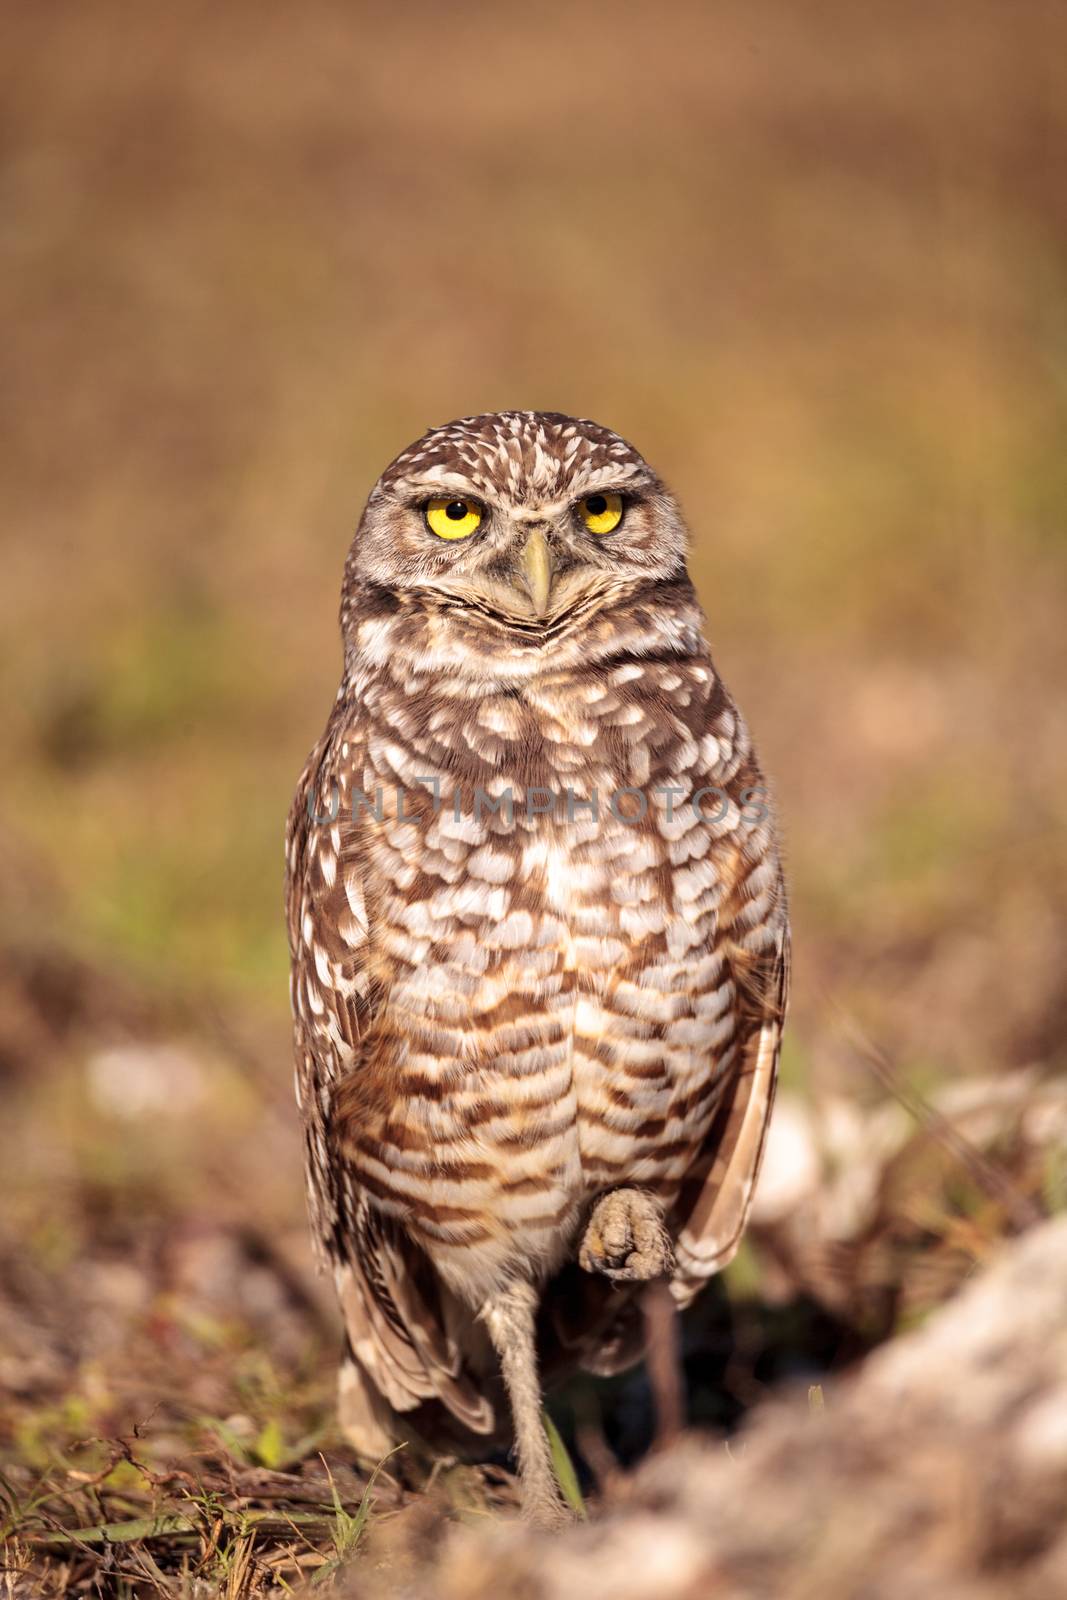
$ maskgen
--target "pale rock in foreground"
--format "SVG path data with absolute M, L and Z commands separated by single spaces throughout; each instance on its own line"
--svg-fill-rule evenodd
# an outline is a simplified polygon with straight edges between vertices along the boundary
M 405 1592 L 430 1600 L 687 1600 L 725 1595 L 737 1600 L 829 1600 L 860 1595 L 869 1600 L 1045 1600 L 1067 1589 L 1067 1219 L 1061 1216 L 1005 1246 L 991 1266 L 923 1327 L 883 1348 L 849 1381 L 828 1389 L 824 1410 L 812 1414 L 803 1397 L 769 1406 L 732 1447 L 692 1439 L 647 1464 L 614 1507 L 595 1522 L 557 1535 L 540 1535 L 516 1525 L 456 1530 L 437 1561 L 409 1580 Z

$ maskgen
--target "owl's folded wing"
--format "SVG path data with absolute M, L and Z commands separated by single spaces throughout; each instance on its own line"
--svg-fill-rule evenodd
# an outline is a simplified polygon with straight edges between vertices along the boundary
M 779 877 L 776 887 L 778 914 L 769 948 L 754 956 L 739 949 L 732 964 L 741 1013 L 736 1064 L 702 1151 L 683 1187 L 678 1209 L 685 1219 L 676 1245 L 677 1269 L 671 1290 L 681 1307 L 689 1304 L 706 1280 L 724 1268 L 737 1251 L 751 1205 L 773 1105 L 782 1032 L 788 998 L 790 959 L 789 932 L 784 910 L 784 890 Z
M 287 830 L 287 913 L 292 961 L 297 1093 L 305 1130 L 308 1197 L 313 1231 L 323 1259 L 335 1278 L 352 1358 L 342 1375 L 342 1420 L 370 1454 L 382 1454 L 397 1437 L 389 1428 L 389 1411 L 409 1411 L 429 1400 L 440 1400 L 463 1425 L 479 1433 L 493 1428 L 493 1407 L 464 1372 L 458 1324 L 434 1281 L 420 1273 L 397 1229 L 375 1211 L 337 1145 L 333 1123 L 335 1099 L 343 1088 L 350 1103 L 368 1064 L 367 1046 L 384 991 L 381 974 L 371 981 L 373 940 L 364 897 L 359 825 L 350 816 L 329 769 L 328 751 L 321 747 L 312 753 L 298 787 Z

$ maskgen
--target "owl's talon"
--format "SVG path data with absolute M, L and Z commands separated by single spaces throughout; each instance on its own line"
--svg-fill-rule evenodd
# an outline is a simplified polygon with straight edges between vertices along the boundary
M 586 1271 L 600 1273 L 616 1281 L 643 1281 L 670 1276 L 676 1266 L 673 1245 L 663 1220 L 662 1208 L 652 1195 L 641 1189 L 621 1188 L 601 1197 L 594 1207 L 581 1242 L 578 1264 Z

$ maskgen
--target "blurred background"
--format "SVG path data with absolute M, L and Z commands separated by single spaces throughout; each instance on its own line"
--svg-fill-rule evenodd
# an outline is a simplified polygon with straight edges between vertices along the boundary
M 1064 1204 L 1066 752 L 1062 680 L 1067 644 L 1067 10 L 1055 0 L 924 0 L 496 5 L 122 6 L 8 7 L 2 80 L 3 478 L 0 1069 L 4 1203 L 0 1224 L 0 1440 L 17 1475 L 56 1471 L 141 1423 L 157 1463 L 201 1447 L 269 1468 L 297 1462 L 327 1433 L 336 1326 L 309 1263 L 289 1056 L 281 839 L 292 787 L 337 688 L 340 566 L 364 497 L 382 467 L 429 424 L 498 407 L 542 407 L 594 417 L 630 438 L 678 490 L 694 531 L 693 565 L 718 663 L 751 720 L 784 817 L 795 918 L 796 968 L 778 1144 L 757 1231 L 707 1316 L 701 1362 L 727 1326 L 734 1413 L 783 1371 L 832 1369 L 935 1304 L 1019 1220 Z M 945 1117 L 970 1117 L 965 1147 L 936 1136 Z

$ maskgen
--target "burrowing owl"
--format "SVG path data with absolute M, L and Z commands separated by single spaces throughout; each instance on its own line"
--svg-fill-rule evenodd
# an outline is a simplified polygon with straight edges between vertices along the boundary
M 502 412 L 437 427 L 400 455 L 373 488 L 346 561 L 341 612 L 345 670 L 332 713 L 299 783 L 288 832 L 288 905 L 297 1068 L 313 1225 L 340 1294 L 349 1345 L 341 1376 L 341 1421 L 357 1450 L 374 1458 L 408 1435 L 474 1443 L 513 1434 L 528 1512 L 549 1519 L 559 1510 L 540 1410 L 540 1379 L 569 1367 L 615 1371 L 641 1354 L 634 1298 L 642 1280 L 666 1275 L 681 1306 L 733 1255 L 746 1218 L 771 1106 L 787 984 L 789 926 L 774 828 L 748 729 L 712 664 L 685 561 L 686 531 L 674 498 L 633 448 L 603 426 L 553 413 Z

